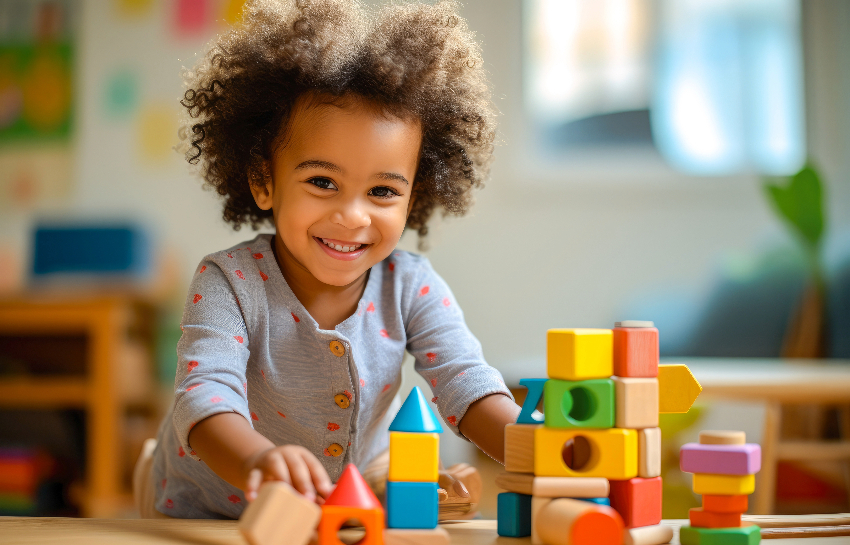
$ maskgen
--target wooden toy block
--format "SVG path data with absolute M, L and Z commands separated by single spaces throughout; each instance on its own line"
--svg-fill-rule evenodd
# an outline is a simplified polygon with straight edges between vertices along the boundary
M 534 474 L 540 476 L 569 477 L 599 477 L 622 480 L 633 478 L 637 475 L 637 430 L 619 429 L 615 428 L 602 430 L 569 430 L 548 428 L 544 426 L 535 430 L 535 459 Z
M 759 444 L 727 445 L 720 445 L 692 443 L 687 443 L 680 448 L 680 471 L 691 473 L 703 473 L 729 475 L 746 475 L 758 473 L 761 466 L 761 450 Z
M 760 528 L 755 525 L 735 528 L 717 528 L 713 529 L 705 528 L 697 528 L 690 526 L 681 526 L 680 531 L 679 538 L 681 545 L 758 545 L 761 540 Z
M 581 381 L 567 381 L 556 379 L 551 379 L 544 385 L 544 414 L 546 426 L 556 428 L 609 428 L 614 427 L 615 415 L 615 405 L 614 384 L 611 379 L 593 379 Z
M 659 413 L 686 413 L 694 403 L 702 388 L 687 366 L 683 364 L 665 364 L 659 366 L 658 380 L 659 384 Z
M 542 399 L 545 383 L 550 379 L 530 378 L 520 379 L 520 386 L 527 388 L 527 393 L 522 406 L 521 412 L 517 419 L 517 424 L 539 424 L 543 422 L 543 419 L 536 418 L 533 414 Z
M 388 480 L 400 482 L 436 482 L 438 478 L 439 456 L 439 435 L 431 433 L 418 433 L 390 432 L 390 454 Z
M 614 327 L 613 332 L 613 374 L 622 377 L 640 377 L 653 378 L 658 376 L 659 350 L 658 329 L 651 327 Z
M 689 511 L 689 518 L 691 526 L 705 528 L 728 528 L 741 526 L 741 513 L 718 513 L 705 510 L 701 508 L 691 508 Z
M 418 386 L 414 386 L 402 405 L 389 427 L 390 432 L 435 433 L 440 433 L 443 431 L 439 421 L 431 409 L 421 390 Z
M 384 530 L 384 545 L 449 545 L 450 539 L 448 532 L 442 528 L 428 529 L 394 529 L 388 528 Z
M 554 378 L 571 381 L 598 378 L 609 378 L 613 373 L 613 335 L 611 330 L 603 329 L 549 329 L 547 333 L 547 373 L 550 378 Z
M 532 496 L 510 492 L 497 494 L 497 531 L 498 535 L 508 537 L 525 537 L 531 535 L 531 504 Z
M 531 515 L 531 541 L 532 545 L 542 545 L 542 542 L 535 525 L 541 510 L 553 500 L 553 498 L 549 498 L 533 496 L 531 506 L 532 506 Z
M 623 545 L 661 545 L 669 543 L 673 537 L 673 528 L 662 524 L 657 525 L 636 528 L 627 528 L 624 533 Z
M 321 508 L 313 502 L 307 500 L 287 484 L 279 481 L 269 481 L 260 488 L 257 498 L 246 507 L 239 520 L 238 527 L 241 534 L 250 545 L 306 545 L 319 522 L 321 515 Z
M 748 495 L 713 495 L 707 494 L 702 496 L 702 506 L 704 511 L 709 511 L 719 513 L 745 513 L 748 509 Z
M 510 472 L 529 473 L 534 473 L 534 466 L 535 430 L 543 426 L 540 425 L 525 424 L 508 424 L 505 428 L 505 469 Z
M 438 515 L 438 484 L 434 482 L 396 482 L 388 481 L 386 491 L 386 497 L 387 527 L 392 528 L 419 529 L 431 529 L 437 527 Z
M 319 545 L 342 545 L 337 532 L 347 520 L 356 519 L 365 527 L 366 532 L 364 538 L 358 542 L 362 545 L 381 545 L 383 540 L 384 520 L 384 512 L 379 502 L 357 469 L 353 464 L 348 464 L 343 471 L 334 490 L 321 508 L 322 512 L 322 517 L 319 523 Z
M 693 491 L 697 494 L 722 495 L 748 495 L 753 493 L 755 489 L 755 475 L 738 476 L 707 474 L 697 473 L 693 475 Z
M 728 445 L 742 445 L 746 443 L 746 435 L 744 431 L 721 430 L 704 430 L 699 432 L 699 444 L 705 444 Z
M 616 377 L 612 377 L 615 386 L 616 396 L 616 413 L 615 424 L 617 428 L 633 429 L 652 428 L 658 427 L 659 421 L 659 384 L 657 378 L 642 378 Z
M 651 478 L 661 475 L 661 429 L 657 428 L 646 428 L 637 431 L 638 437 L 638 477 Z
M 498 475 L 495 482 L 498 487 L 512 492 L 540 497 L 558 497 L 583 498 L 608 497 L 610 489 L 608 479 L 597 477 L 544 477 L 527 474 L 513 473 L 508 472 Z
M 540 508 L 533 523 L 540 542 L 547 545 L 621 545 L 623 538 L 623 522 L 617 512 L 607 506 L 569 499 L 562 498 L 552 500 Z
M 636 478 L 625 480 L 614 480 L 610 482 L 611 491 L 609 495 L 611 506 L 620 514 L 627 528 L 656 525 L 660 523 L 662 518 L 662 480 L 660 476 L 648 479 Z

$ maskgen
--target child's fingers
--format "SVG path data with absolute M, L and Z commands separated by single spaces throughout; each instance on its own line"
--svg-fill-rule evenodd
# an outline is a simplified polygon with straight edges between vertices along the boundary
M 258 469 L 255 468 L 250 471 L 246 482 L 245 495 L 246 500 L 250 502 L 256 499 L 258 490 L 262 482 L 263 478 L 262 472 Z
M 304 495 L 309 501 L 315 501 L 316 493 L 311 478 L 309 469 L 302 455 L 296 451 L 285 455 L 293 487 Z
M 325 468 L 317 458 L 308 452 L 304 457 L 305 462 L 308 467 L 315 488 L 319 495 L 325 498 L 329 496 L 333 489 L 333 484 Z
M 290 477 L 290 469 L 284 455 L 278 452 L 274 453 L 268 457 L 264 464 L 264 480 L 277 480 L 282 481 L 288 484 L 293 484 Z

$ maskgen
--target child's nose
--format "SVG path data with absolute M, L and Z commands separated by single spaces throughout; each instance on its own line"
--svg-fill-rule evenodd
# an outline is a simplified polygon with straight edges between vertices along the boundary
M 330 219 L 332 222 L 343 226 L 349 229 L 356 229 L 371 226 L 371 219 L 368 210 L 368 203 L 364 203 L 361 199 L 353 198 L 342 202 L 333 212 Z

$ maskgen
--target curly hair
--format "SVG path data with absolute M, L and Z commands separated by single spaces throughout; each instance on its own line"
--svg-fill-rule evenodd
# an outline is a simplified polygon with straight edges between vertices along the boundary
M 254 229 L 271 220 L 271 211 L 257 207 L 249 186 L 266 184 L 268 166 L 277 136 L 285 129 L 298 96 L 313 92 L 341 98 L 353 94 L 380 105 L 387 112 L 418 117 L 422 128 L 422 146 L 412 194 L 416 199 L 405 226 L 418 231 L 421 244 L 428 231 L 427 222 L 438 207 L 446 214 L 463 215 L 472 204 L 472 189 L 481 186 L 489 173 L 495 135 L 495 116 L 479 47 L 453 1 L 441 1 L 433 5 L 414 3 L 392 4 L 371 12 L 354 0 L 253 0 L 244 7 L 243 22 L 216 39 L 194 70 L 184 75 L 187 88 L 181 101 L 190 119 L 183 129 L 187 161 L 199 165 L 206 184 L 224 198 L 223 218 L 237 230 L 248 222 Z

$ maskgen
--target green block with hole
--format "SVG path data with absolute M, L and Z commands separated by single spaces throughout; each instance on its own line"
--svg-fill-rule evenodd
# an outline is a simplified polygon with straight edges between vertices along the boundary
M 553 428 L 585 428 L 604 429 L 614 427 L 615 419 L 615 388 L 612 379 L 594 379 L 579 381 L 569 381 L 554 379 L 549 379 L 544 386 L 544 408 L 545 426 Z

